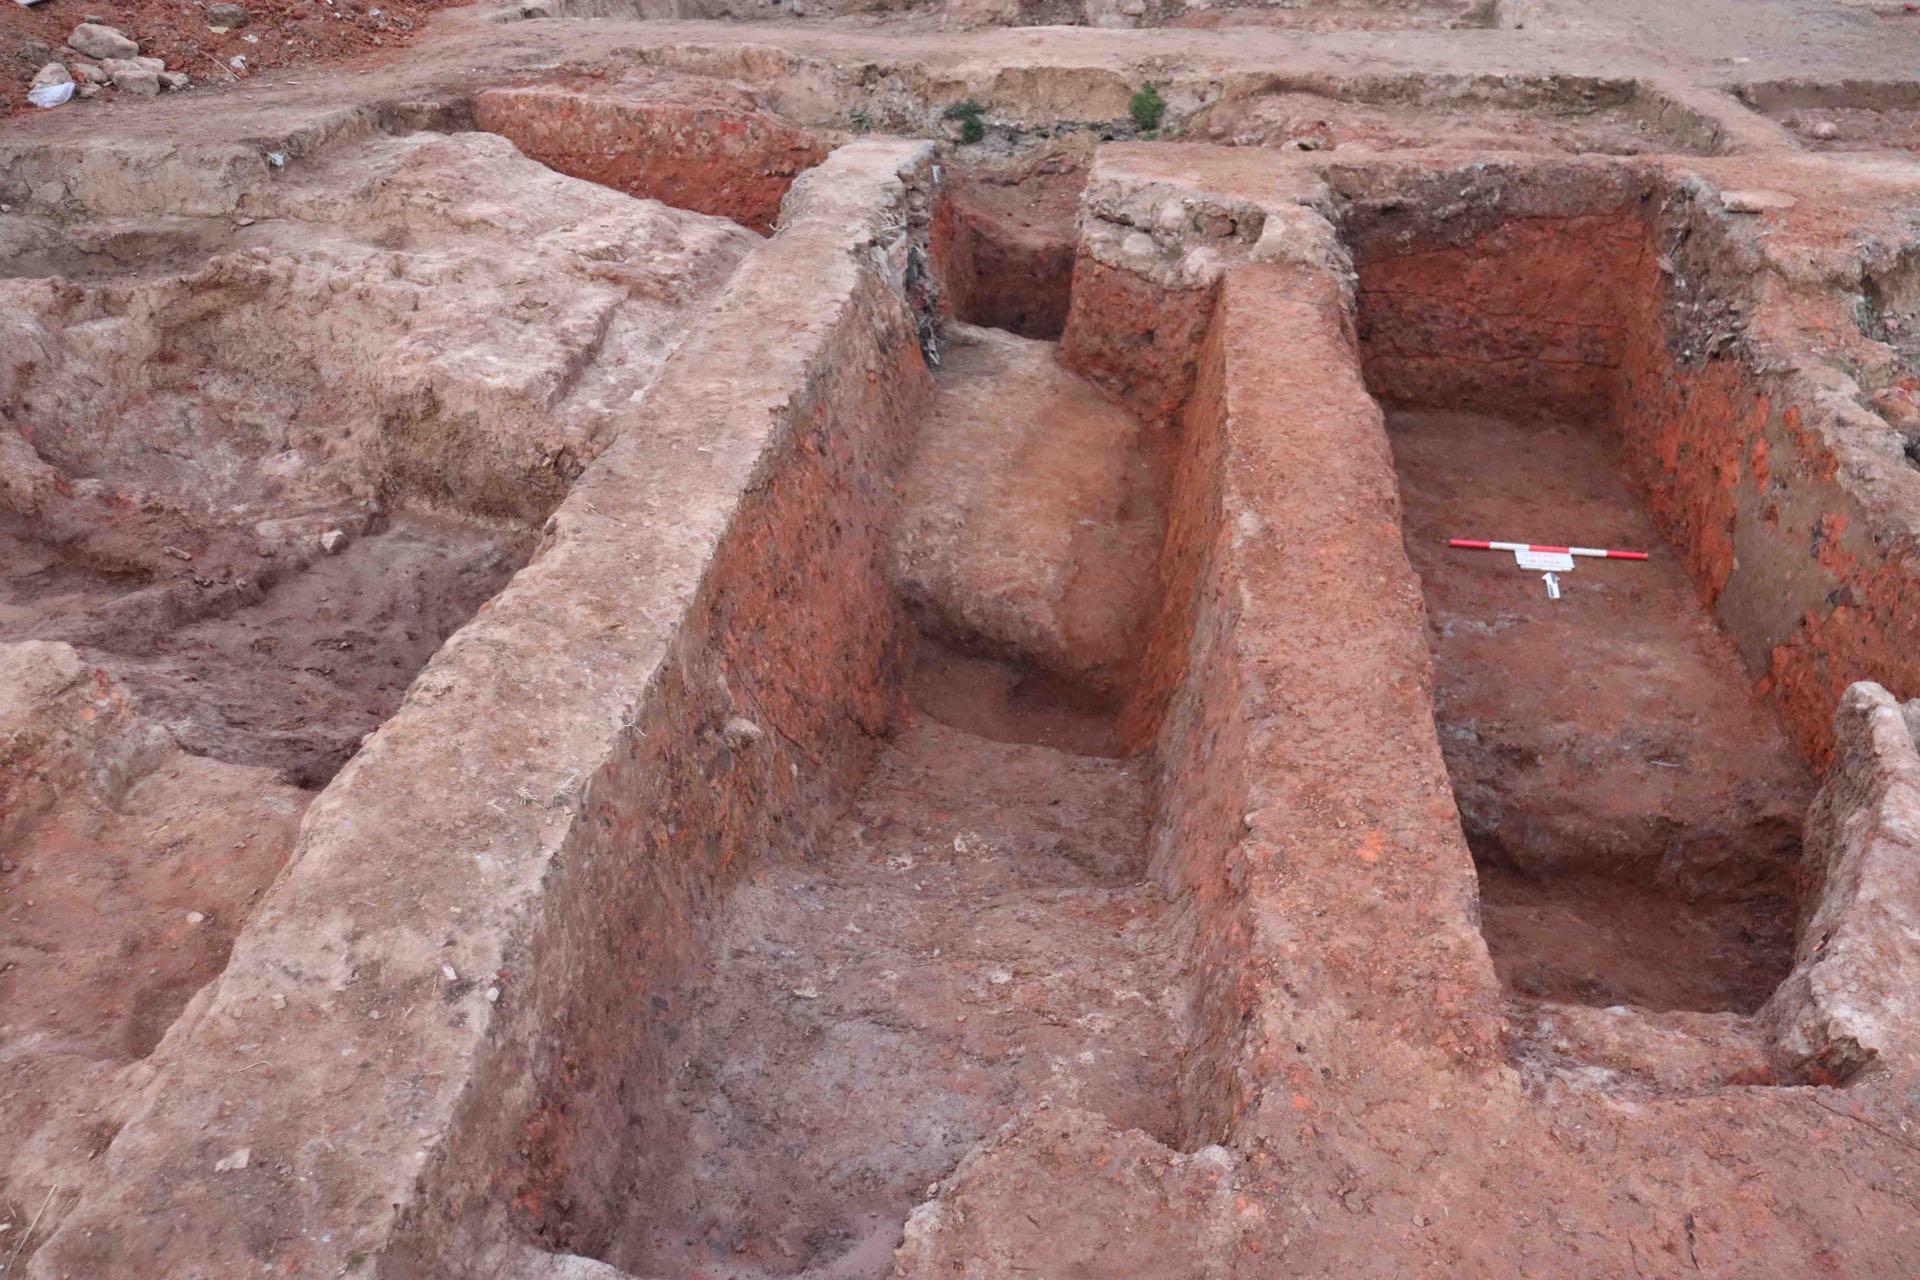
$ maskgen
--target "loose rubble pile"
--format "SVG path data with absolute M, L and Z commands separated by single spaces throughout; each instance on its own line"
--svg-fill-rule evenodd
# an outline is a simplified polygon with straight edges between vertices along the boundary
M 61 58 L 52 57 L 52 51 L 30 80 L 28 98 L 36 106 L 47 108 L 61 106 L 76 98 L 91 99 L 107 87 L 138 96 L 152 97 L 164 90 L 184 90 L 192 83 L 187 72 L 169 69 L 162 58 L 142 56 L 138 42 L 113 26 L 85 20 L 74 27 Z M 208 9 L 209 20 L 222 30 L 247 25 L 247 12 L 238 5 L 222 4 Z

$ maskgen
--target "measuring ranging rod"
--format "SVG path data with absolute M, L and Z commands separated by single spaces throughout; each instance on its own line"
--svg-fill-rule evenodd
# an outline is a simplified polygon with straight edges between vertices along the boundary
M 1449 540 L 1448 545 L 1454 548 L 1505 551 L 1513 553 L 1519 568 L 1535 571 L 1544 571 L 1542 576 L 1550 599 L 1559 600 L 1561 596 L 1558 574 L 1572 571 L 1576 566 L 1576 557 L 1646 561 L 1649 553 L 1630 550 L 1579 547 L 1455 538 Z

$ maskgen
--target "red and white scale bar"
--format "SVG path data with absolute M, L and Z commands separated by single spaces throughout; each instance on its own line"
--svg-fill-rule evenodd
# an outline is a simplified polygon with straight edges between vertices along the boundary
M 1590 548 L 1465 539 L 1450 539 L 1448 545 L 1457 548 L 1572 555 L 1578 557 L 1601 558 L 1645 561 L 1649 553 L 1629 550 Z

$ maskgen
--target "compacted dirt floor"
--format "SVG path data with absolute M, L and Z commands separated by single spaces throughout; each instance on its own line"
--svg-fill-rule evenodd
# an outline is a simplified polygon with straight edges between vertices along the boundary
M 979 736 L 922 714 L 895 739 L 817 860 L 768 868 L 738 890 L 726 910 L 708 988 L 689 1016 L 684 1065 L 664 1103 L 666 1128 L 689 1134 L 683 1160 L 635 1201 L 644 1222 L 614 1262 L 637 1275 L 882 1277 L 888 1273 L 906 1215 L 969 1149 L 1027 1108 L 1076 1107 L 1172 1141 L 1180 1022 L 1166 975 L 1177 960 L 1161 926 L 1162 894 L 1141 881 L 1145 827 L 1143 778 L 1133 763 Z M 1035 733 L 1053 732 L 1042 711 Z M 1015 727 L 1000 707 L 1001 730 Z
M 503 526 L 422 512 L 396 514 L 378 531 L 281 579 L 250 607 L 212 614 L 161 633 L 106 622 L 138 578 L 107 565 L 88 568 L 60 564 L 57 548 L 31 541 L 14 542 L 0 565 L 0 639 L 62 639 L 74 642 L 82 655 L 111 669 L 148 715 L 166 726 L 186 750 L 220 759 L 274 769 L 304 788 L 321 787 L 357 749 L 361 739 L 393 713 L 416 673 L 445 638 L 500 588 L 523 559 L 528 536 Z M 191 581 L 192 563 L 180 562 L 172 576 Z
M 1789 965 L 1793 934 L 1787 879 L 1812 783 L 1770 712 L 1758 702 L 1732 644 L 1714 624 L 1677 557 L 1662 542 L 1611 441 L 1596 428 L 1455 413 L 1401 411 L 1388 418 L 1404 503 L 1406 548 L 1423 582 L 1436 665 L 1436 715 L 1463 824 L 1481 870 L 1483 926 L 1498 972 L 1515 994 L 1577 1003 L 1749 1012 L 1764 1000 Z M 1511 553 L 1448 548 L 1450 537 L 1648 550 L 1647 562 L 1584 559 L 1560 580 L 1563 598 L 1550 600 L 1540 573 L 1518 569 Z

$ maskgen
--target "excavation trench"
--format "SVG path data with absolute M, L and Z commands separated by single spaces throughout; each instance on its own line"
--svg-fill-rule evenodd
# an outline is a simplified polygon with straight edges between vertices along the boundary
M 849 803 L 809 847 L 775 845 L 711 910 L 699 956 L 671 991 L 659 992 L 644 1071 L 665 1070 L 657 1093 L 629 1092 L 630 1141 L 616 1181 L 601 1193 L 626 1210 L 603 1241 L 559 1238 L 636 1275 L 881 1277 L 889 1272 L 907 1215 L 964 1157 L 1013 1119 L 1053 1108 L 1084 1110 L 1173 1145 L 1180 1141 L 1178 945 L 1160 888 L 1146 878 L 1149 772 L 1117 727 L 1163 518 L 1161 488 L 1140 421 L 1061 365 L 1057 344 L 954 323 L 947 330 L 928 405 L 900 481 L 899 509 L 879 564 L 892 593 L 903 697 Z M 727 728 L 735 751 L 757 751 L 757 724 Z
M 1401 245 L 1360 261 L 1360 329 L 1369 383 L 1384 404 L 1403 505 L 1405 545 L 1423 586 L 1435 669 L 1435 716 L 1464 831 L 1480 873 L 1482 929 L 1503 985 L 1522 999 L 1655 1010 L 1755 1012 L 1786 973 L 1795 944 L 1791 877 L 1813 781 L 1780 721 L 1689 570 L 1694 548 L 1669 542 L 1642 489 L 1663 429 L 1648 383 L 1669 381 L 1653 235 L 1638 215 L 1507 220 L 1452 243 Z M 1450 548 L 1454 538 L 1647 551 L 1647 561 L 1582 558 L 1555 578 L 1556 600 L 1539 570 L 1520 570 L 1512 552 Z
M 0 1024 L 18 1046 L 0 1116 L 0 1195 L 63 1183 L 113 1137 L 121 1070 L 150 1053 L 197 990 L 223 969 L 229 948 L 288 859 L 306 806 L 398 709 L 428 659 L 529 561 L 544 522 L 588 463 L 617 436 L 668 354 L 763 238 L 742 224 L 769 220 L 797 168 L 709 155 L 702 173 L 730 197 L 711 214 L 638 199 L 552 172 L 495 135 L 385 134 L 339 143 L 251 198 L 240 224 L 203 228 L 192 250 L 133 273 L 112 273 L 50 233 L 39 263 L 71 277 L 15 275 L 0 347 L 0 727 L 10 745 L 0 789 L 7 936 L 0 948 Z M 630 153 L 626 183 L 673 196 L 716 139 L 681 134 L 659 177 Z M 99 1098 L 81 1123 L 63 1098 Z
M 595 1273 L 594 1258 L 633 1276 L 875 1278 L 1003 1219 L 1117 1275 L 1245 1258 L 1321 1211 L 1399 1232 L 1451 1229 L 1407 1143 L 1475 1138 L 1482 1190 L 1589 1163 L 1556 1142 L 1615 1099 L 1519 1106 L 1499 1041 L 1530 1009 L 1629 1004 L 1736 1027 L 1730 1059 L 1762 1060 L 1751 1012 L 1786 967 L 1793 857 L 1831 702 L 1781 662 L 1755 600 L 1843 537 L 1746 369 L 1675 319 L 1673 274 L 1717 295 L 1638 169 L 1578 167 L 1596 211 L 1569 210 L 1563 173 L 1542 171 L 1518 212 L 1484 206 L 1504 174 L 1329 173 L 1358 275 L 1357 316 L 1315 210 L 1276 207 L 1279 255 L 1250 203 L 1221 209 L 1111 167 L 1084 213 L 1070 279 L 995 303 L 1021 269 L 942 197 L 931 147 L 877 138 L 747 168 L 728 208 L 694 216 L 563 179 L 477 134 L 370 141 L 354 184 L 406 233 L 313 230 L 352 215 L 313 189 L 311 273 L 240 263 L 187 295 L 286 301 L 209 328 L 190 310 L 153 342 L 291 406 L 339 388 L 241 342 L 333 296 L 377 302 L 436 341 L 404 349 L 419 383 L 365 439 L 305 442 L 317 460 L 365 460 L 393 532 L 429 514 L 507 530 L 538 550 L 430 660 L 401 706 L 312 805 L 292 795 L 276 847 L 301 846 L 264 894 L 196 1018 L 119 1028 L 153 1079 L 129 1131 L 85 1134 L 107 1165 L 31 1264 L 47 1274 L 114 1274 L 192 1243 L 194 1266 L 226 1275 L 268 1266 L 400 1276 Z M 1443 549 L 1447 535 L 1644 547 L 1648 563 L 1581 565 L 1558 601 L 1491 553 Z M 578 109 L 591 131 L 622 112 L 531 97 L 493 102 L 491 124 L 635 188 L 618 147 L 576 150 L 542 119 Z M 48 684 L 73 723 L 117 722 L 127 709 L 69 663 Z M 216 805 L 152 769 L 148 839 Z M 489 339 L 503 314 L 538 315 L 552 343 Z M 199 1206 L 274 1195 L 278 1227 Z M 125 425 L 152 439 L 179 402 L 134 404 Z M 1422 576 L 1435 679 L 1431 697 L 1408 559 Z M 1623 1142 L 1591 1170 L 1608 1182 L 1651 1147 Z M 256 833 L 203 822 L 209 860 Z M 501 234 L 450 265 L 453 225 Z M 327 273 L 372 264 L 382 287 L 332 289 Z M 72 823 L 50 824 L 49 857 L 85 844 Z M 1284 1199 L 1304 1216 L 1255 1223 L 1247 1208 Z M 1732 1083 L 1717 1057 L 1678 1087 Z M 76 559 L 44 583 L 100 572 Z

